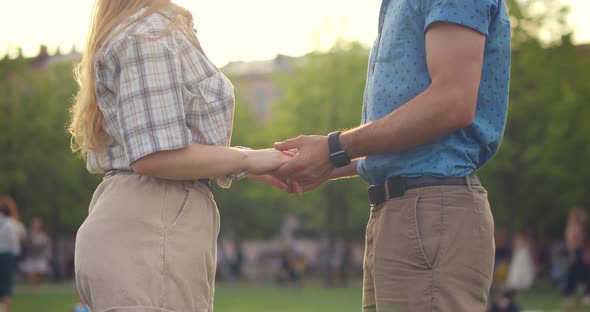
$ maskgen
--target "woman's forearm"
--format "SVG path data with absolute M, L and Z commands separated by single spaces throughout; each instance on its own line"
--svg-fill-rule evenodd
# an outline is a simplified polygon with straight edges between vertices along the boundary
M 189 180 L 219 177 L 243 170 L 246 170 L 248 166 L 247 160 L 248 156 L 244 150 L 230 147 L 194 144 L 181 149 L 154 153 L 144 157 L 135 162 L 131 166 L 133 171 L 138 174 L 173 180 Z

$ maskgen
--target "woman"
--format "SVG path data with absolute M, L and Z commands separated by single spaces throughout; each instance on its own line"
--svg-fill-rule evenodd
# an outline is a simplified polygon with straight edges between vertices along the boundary
M 535 275 L 535 265 L 532 253 L 532 245 L 529 239 L 525 233 L 519 231 L 514 237 L 512 246 L 513 250 L 506 284 L 506 288 L 513 291 L 528 291 L 533 286 Z
M 590 303 L 590 298 L 588 294 L 590 285 L 590 275 L 587 266 L 584 262 L 583 255 L 583 248 L 585 240 L 585 225 L 587 218 L 587 214 L 585 209 L 580 207 L 576 207 L 571 210 L 567 223 L 565 233 L 565 237 L 568 261 L 569 265 L 565 280 L 562 289 L 562 293 L 565 298 L 564 303 L 566 310 L 569 310 L 574 303 L 573 295 L 580 284 L 585 286 L 584 304 Z
M 192 27 L 192 17 L 186 10 L 166 0 L 97 0 L 84 57 L 76 71 L 80 89 L 73 107 L 70 131 L 74 137 L 75 149 L 86 155 L 88 170 L 107 174 L 98 187 L 90 204 L 89 215 L 78 231 L 75 256 L 76 280 L 81 297 L 92 311 L 211 311 L 213 306 L 216 242 L 219 229 L 219 214 L 208 185 L 208 178 L 217 178 L 221 186 L 228 187 L 231 180 L 249 174 L 268 181 L 272 178 L 261 176 L 278 168 L 291 157 L 275 150 L 250 150 L 228 147 L 232 130 L 234 99 L 232 85 L 203 53 Z
M 41 278 L 48 274 L 50 270 L 51 250 L 51 241 L 49 237 L 45 232 L 43 228 L 43 223 L 42 219 L 38 217 L 34 217 L 31 221 L 30 228 L 27 237 L 27 254 L 24 263 L 25 270 L 28 275 L 29 284 L 31 288 L 36 288 Z

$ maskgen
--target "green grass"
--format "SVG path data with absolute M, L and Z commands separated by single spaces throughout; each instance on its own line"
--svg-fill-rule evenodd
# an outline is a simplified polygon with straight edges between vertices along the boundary
M 340 312 L 351 311 L 357 312 L 361 297 L 360 288 L 338 288 L 332 289 L 311 287 L 299 288 L 269 288 L 247 287 L 221 287 L 216 290 L 215 307 L 215 312 L 226 312 L 233 311 L 248 312 L 252 311 L 261 312 L 299 312 L 303 311 L 310 312 L 323 312 L 336 311 Z M 70 312 L 76 301 L 75 290 L 60 287 L 57 291 L 52 289 L 40 290 L 34 293 L 28 292 L 22 292 L 14 297 L 14 312 Z
M 516 300 L 521 307 L 525 310 L 537 311 L 552 312 L 557 312 L 562 311 L 562 299 L 558 291 L 554 290 L 540 290 L 536 291 L 523 294 L 518 294 Z M 586 307 L 582 307 L 578 305 L 572 312 L 590 312 L 590 308 Z
M 13 299 L 13 312 L 35 312 L 39 311 L 50 312 L 70 312 L 74 306 L 76 298 L 74 293 L 45 293 L 41 294 L 17 294 Z
M 311 312 L 360 312 L 361 291 L 358 287 L 332 289 L 315 287 L 295 288 L 243 287 L 219 287 L 216 293 L 215 312 L 298 312 L 302 311 Z M 35 293 L 23 292 L 15 296 L 14 312 L 70 312 L 76 299 L 75 291 L 69 287 L 59 287 L 40 290 Z M 518 301 L 525 310 L 531 310 L 549 312 L 560 312 L 560 297 L 556 291 L 538 291 L 532 293 L 519 295 Z M 574 312 L 590 312 L 590 309 L 578 309 Z

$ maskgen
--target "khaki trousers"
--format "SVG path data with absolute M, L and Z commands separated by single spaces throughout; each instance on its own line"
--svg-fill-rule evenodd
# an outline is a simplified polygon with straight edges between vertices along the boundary
M 495 252 L 493 219 L 485 190 L 482 186 L 434 186 L 409 190 L 404 196 L 391 199 L 383 204 L 372 208 L 366 232 L 366 246 L 364 263 L 363 312 L 485 312 L 491 283 Z
M 213 308 L 214 285 L 216 266 L 216 243 L 219 230 L 219 213 L 209 188 L 200 182 L 178 182 L 140 176 L 130 173 L 120 173 L 104 179 L 97 189 L 90 205 L 89 215 L 79 230 L 77 235 L 75 260 L 76 282 L 81 297 L 93 312 L 143 311 L 150 312 L 211 312 Z

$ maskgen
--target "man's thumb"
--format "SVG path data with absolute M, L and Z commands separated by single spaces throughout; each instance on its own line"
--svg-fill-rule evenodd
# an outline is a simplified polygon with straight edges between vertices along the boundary
M 299 138 L 294 138 L 296 139 L 290 139 L 283 142 L 278 142 L 274 143 L 274 148 L 275 148 L 282 151 L 288 151 L 296 149 L 298 149 L 299 145 Z

